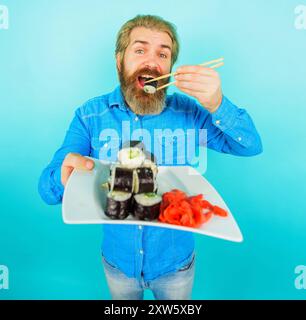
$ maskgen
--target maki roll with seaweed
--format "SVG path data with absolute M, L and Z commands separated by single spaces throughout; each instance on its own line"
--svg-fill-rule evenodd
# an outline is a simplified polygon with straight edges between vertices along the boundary
M 156 93 L 157 89 L 157 87 L 158 81 L 153 81 L 149 83 L 145 83 L 143 89 L 146 93 L 152 94 Z
M 132 193 L 134 188 L 134 171 L 128 168 L 126 168 L 120 165 L 116 165 L 112 168 L 111 172 L 110 183 L 110 190 L 113 191 L 118 191 Z
M 152 169 L 153 168 L 147 167 L 140 167 L 134 170 L 134 192 L 135 194 L 142 193 L 146 193 L 155 192 L 156 188 L 156 179 L 155 174 Z
M 141 220 L 149 220 L 149 221 L 157 219 L 159 215 L 160 209 L 160 205 L 162 200 L 161 196 L 160 196 L 155 193 L 141 193 L 143 194 L 138 194 L 134 195 L 133 206 L 132 215 Z
M 122 219 L 120 220 L 127 218 L 129 214 L 131 202 L 131 193 L 116 191 L 110 191 L 107 195 L 106 208 L 105 213 L 109 218 L 114 219 Z
M 101 186 L 107 193 L 106 215 L 112 219 L 125 219 L 130 213 L 135 217 L 142 220 L 155 220 L 159 215 L 160 204 L 162 200 L 160 196 L 156 194 L 157 190 L 157 181 L 156 183 L 157 169 L 156 160 L 153 154 L 145 150 L 144 144 L 140 141 L 126 141 L 123 145 L 122 149 L 118 152 L 118 162 L 112 165 L 108 182 L 103 183 Z

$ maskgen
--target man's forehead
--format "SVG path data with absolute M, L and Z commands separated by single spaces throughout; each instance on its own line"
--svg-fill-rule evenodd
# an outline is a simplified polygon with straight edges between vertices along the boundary
M 130 36 L 130 45 L 132 45 L 135 43 L 139 42 L 143 42 L 149 44 L 158 44 L 156 45 L 172 48 L 172 40 L 167 32 L 159 31 L 142 27 L 136 27 L 131 31 Z

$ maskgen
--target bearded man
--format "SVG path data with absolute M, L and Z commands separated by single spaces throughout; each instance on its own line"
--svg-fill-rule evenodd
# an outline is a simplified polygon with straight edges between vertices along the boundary
M 39 192 L 44 201 L 49 204 L 61 204 L 64 189 L 68 179 L 74 168 L 93 169 L 94 163 L 88 156 L 98 159 L 115 161 L 117 152 L 124 143 L 142 135 L 146 149 L 155 152 L 154 146 L 159 146 L 166 153 L 156 155 L 158 165 L 169 164 L 186 164 L 185 150 L 181 150 L 176 142 L 170 143 L 165 142 L 174 131 L 181 130 L 179 136 L 188 137 L 188 130 L 205 130 L 207 134 L 206 138 L 197 138 L 197 144 L 224 153 L 242 156 L 253 156 L 262 152 L 261 139 L 248 112 L 234 105 L 222 92 L 220 76 L 214 69 L 201 66 L 182 66 L 176 69 L 175 86 L 184 93 L 166 94 L 166 88 L 149 95 L 143 90 L 146 79 L 153 78 L 170 73 L 179 53 L 179 44 L 176 30 L 173 24 L 157 16 L 147 15 L 139 15 L 123 24 L 117 36 L 115 55 L 120 84 L 113 92 L 90 99 L 77 109 L 61 147 L 57 150 L 48 166 L 42 172 L 39 183 Z M 194 233 L 169 228 L 123 224 L 103 224 L 104 236 L 102 246 L 102 260 L 108 286 L 113 299 L 143 299 L 144 289 L 151 289 L 156 299 L 170 300 L 191 299 L 195 269 Z M 167 84 L 169 78 L 158 81 L 158 87 Z M 167 152 L 171 143 L 171 152 Z

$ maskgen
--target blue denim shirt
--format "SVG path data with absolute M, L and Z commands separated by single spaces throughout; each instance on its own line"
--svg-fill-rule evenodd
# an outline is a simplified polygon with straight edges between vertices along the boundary
M 167 96 L 163 111 L 157 115 L 147 115 L 141 116 L 134 114 L 124 101 L 120 85 L 113 92 L 90 99 L 77 109 L 61 146 L 55 153 L 52 160 L 42 172 L 39 182 L 39 192 L 43 200 L 48 204 L 61 204 L 64 189 L 60 179 L 60 168 L 64 158 L 70 152 L 74 152 L 99 159 L 116 160 L 117 151 L 125 140 L 131 140 L 127 132 L 141 134 L 144 129 L 153 135 L 153 139 L 145 144 L 147 149 L 155 150 L 154 146 L 159 146 L 158 151 L 167 149 L 167 140 L 159 135 L 155 135 L 153 131 L 157 129 L 183 129 L 183 136 L 190 129 L 204 129 L 207 134 L 205 139 L 197 137 L 197 146 L 202 145 L 219 152 L 242 156 L 252 156 L 262 152 L 261 140 L 249 114 L 243 109 L 237 107 L 224 96 L 221 105 L 215 113 L 211 114 L 194 99 L 182 94 L 176 93 Z M 123 272 L 129 277 L 139 278 L 143 276 L 145 280 L 151 280 L 161 275 L 178 270 L 192 259 L 194 248 L 194 233 L 185 231 L 180 231 L 168 228 L 119 224 L 103 224 L 104 235 L 102 246 L 102 254 L 109 263 Z M 179 164 L 187 164 L 185 160 L 180 158 L 185 154 L 176 149 L 177 145 L 172 148 L 171 158 L 167 152 L 157 155 L 158 165 Z

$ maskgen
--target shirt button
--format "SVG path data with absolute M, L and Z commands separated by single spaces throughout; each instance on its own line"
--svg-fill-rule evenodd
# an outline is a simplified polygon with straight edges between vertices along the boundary
M 238 137 L 238 141 L 241 141 L 243 139 L 240 137 Z
M 220 125 L 221 121 L 220 120 L 216 120 L 215 124 L 216 123 L 218 125 Z
M 141 225 L 137 226 L 140 228 L 138 229 L 142 229 L 142 226 Z
M 140 250 L 140 254 L 143 254 L 144 253 L 143 250 Z
M 105 143 L 104 146 L 106 149 L 108 147 L 108 143 Z
M 135 117 L 135 121 L 138 121 L 138 117 Z

